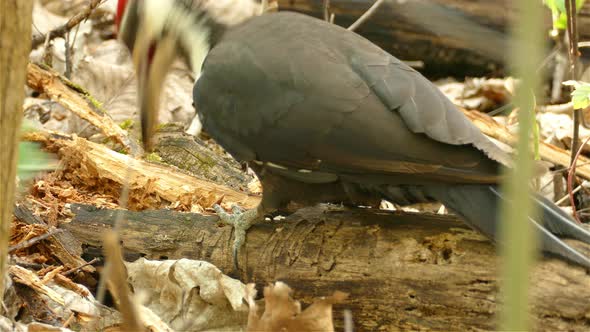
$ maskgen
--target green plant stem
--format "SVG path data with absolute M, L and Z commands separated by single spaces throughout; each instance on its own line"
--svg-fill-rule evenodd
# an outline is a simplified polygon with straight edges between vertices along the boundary
M 517 146 L 517 155 L 514 168 L 510 170 L 503 187 L 510 203 L 504 203 L 501 209 L 502 222 L 501 227 L 502 280 L 501 291 L 504 302 L 499 314 L 499 329 L 509 331 L 525 331 L 530 329 L 529 308 L 529 274 L 534 255 L 535 239 L 528 219 L 534 211 L 530 197 L 529 185 L 532 174 L 533 165 L 530 140 L 533 129 L 532 123 L 534 107 L 534 100 L 532 92 L 536 91 L 539 83 L 536 73 L 536 66 L 542 62 L 542 9 L 541 2 L 534 0 L 520 0 L 515 2 L 515 10 L 518 14 L 514 21 L 513 34 L 516 41 L 511 51 L 512 74 L 523 79 L 515 97 L 515 103 L 519 110 L 519 140 Z

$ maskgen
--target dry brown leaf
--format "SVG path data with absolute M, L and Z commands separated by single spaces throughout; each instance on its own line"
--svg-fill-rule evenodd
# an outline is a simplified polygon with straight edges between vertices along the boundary
M 254 289 L 254 284 L 248 284 L 248 302 L 250 306 L 250 312 L 248 318 L 248 322 L 247 331 L 255 332 L 271 332 L 278 331 L 291 332 L 334 331 L 332 311 L 332 304 L 341 303 L 347 298 L 348 294 L 337 291 L 331 296 L 317 300 L 302 312 L 300 302 L 291 298 L 292 289 L 283 282 L 277 282 L 264 288 L 265 309 L 263 314 L 259 317 L 257 305 L 254 300 L 256 293 Z
M 134 262 L 126 264 L 129 277 L 129 281 L 138 297 L 144 299 L 143 304 L 151 310 L 173 329 L 179 331 L 240 331 L 246 325 L 247 307 L 243 301 L 246 294 L 246 286 L 239 281 L 226 276 L 216 266 L 204 261 L 197 261 L 185 259 L 161 261 L 150 261 L 142 258 Z

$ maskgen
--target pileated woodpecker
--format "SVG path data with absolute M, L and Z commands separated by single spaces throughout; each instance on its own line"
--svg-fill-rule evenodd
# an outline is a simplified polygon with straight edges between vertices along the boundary
M 248 162 L 260 178 L 263 186 L 263 198 L 258 208 L 243 212 L 236 209 L 232 215 L 216 207 L 221 219 L 235 228 L 234 261 L 237 267 L 237 252 L 244 240 L 247 229 L 266 215 L 294 201 L 304 205 L 322 202 L 343 202 L 366 205 L 385 199 L 402 204 L 438 200 L 463 218 L 466 223 L 493 240 L 497 239 L 498 207 L 503 197 L 498 187 L 500 169 L 510 158 L 487 138 L 430 82 L 417 72 L 359 35 L 323 21 L 299 14 L 286 12 L 260 14 L 261 5 L 252 0 L 119 0 L 120 22 L 120 37 L 132 51 L 137 68 L 141 92 L 143 140 L 148 150 L 155 122 L 160 86 L 172 60 L 178 56 L 184 58 L 198 75 L 194 88 L 194 101 L 205 130 L 237 160 Z M 536 195 L 534 199 L 540 211 L 540 220 L 529 219 L 541 239 L 542 250 L 590 269 L 590 259 L 563 242 L 560 237 L 571 237 L 590 244 L 590 233 L 573 222 L 571 218 L 550 201 Z

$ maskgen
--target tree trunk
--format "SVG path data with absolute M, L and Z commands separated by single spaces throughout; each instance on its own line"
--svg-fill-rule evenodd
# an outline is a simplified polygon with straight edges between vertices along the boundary
M 233 271 L 232 254 L 233 233 L 231 227 L 217 227 L 217 217 L 174 212 L 167 210 L 127 212 L 119 234 L 128 260 L 144 257 L 151 259 L 172 259 L 187 258 L 210 261 L 231 276 L 238 277 L 244 282 L 256 282 L 258 288 L 276 280 L 284 281 L 295 290 L 295 297 L 308 305 L 314 297 L 329 295 L 336 290 L 350 293 L 349 302 L 337 306 L 335 320 L 341 329 L 342 309 L 351 309 L 356 331 L 427 330 L 447 331 L 492 330 L 496 327 L 495 315 L 499 302 L 498 295 L 497 257 L 491 244 L 452 216 L 395 213 L 363 209 L 347 210 L 316 207 L 303 209 L 279 222 L 257 224 L 249 230 L 246 245 L 241 250 L 239 263 L 242 269 L 238 275 Z M 533 271 L 531 290 L 535 329 L 581 331 L 590 329 L 590 276 L 580 268 L 555 260 L 542 260 Z M 62 226 L 82 242 L 87 255 L 101 255 L 101 233 L 114 225 L 116 211 L 76 205 L 71 208 L 75 218 Z M 580 250 L 590 250 L 590 246 L 581 245 Z
M 12 212 L 16 180 L 16 167 L 18 152 L 19 133 L 22 116 L 22 109 L 25 87 L 26 68 L 30 51 L 31 40 L 32 12 L 33 1 L 11 0 L 0 0 L 0 7 L 0 301 L 4 293 L 4 281 L 8 244 L 9 228 L 12 218 Z

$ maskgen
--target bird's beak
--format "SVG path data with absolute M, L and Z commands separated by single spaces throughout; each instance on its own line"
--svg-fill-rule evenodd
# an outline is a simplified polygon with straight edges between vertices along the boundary
M 176 56 L 176 37 L 173 33 L 163 34 L 159 32 L 158 25 L 154 24 L 152 20 L 140 15 L 141 9 L 138 1 L 125 1 L 119 0 L 117 16 L 118 37 L 132 52 L 132 57 L 138 80 L 138 104 L 140 111 L 141 130 L 144 148 L 146 152 L 151 152 L 154 148 L 152 139 L 156 129 L 161 92 L 165 77 Z
M 161 92 L 166 75 L 170 68 L 176 56 L 176 39 L 172 36 L 165 36 L 159 39 L 157 44 L 149 38 L 149 34 L 142 33 L 141 28 L 136 37 L 132 55 L 138 79 L 138 102 L 140 110 L 140 116 L 142 136 L 144 148 L 147 153 L 153 151 L 153 137 L 156 129 Z

